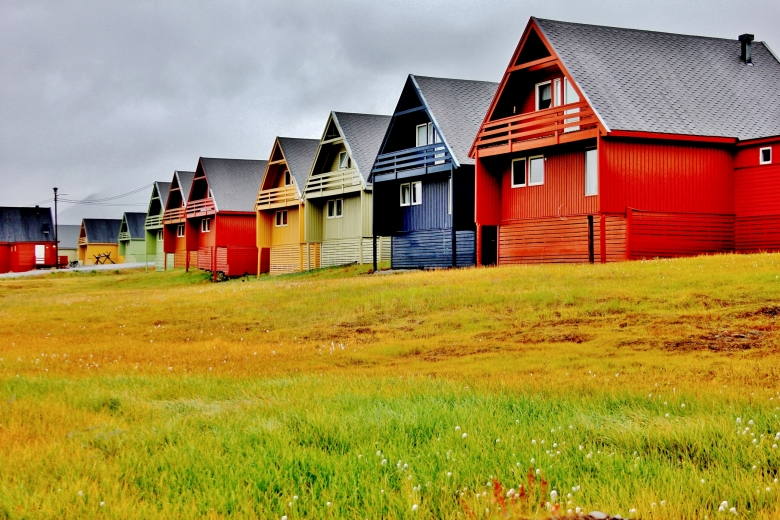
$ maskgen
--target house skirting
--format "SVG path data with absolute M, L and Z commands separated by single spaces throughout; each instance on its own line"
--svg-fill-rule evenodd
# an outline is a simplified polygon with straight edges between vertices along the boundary
M 400 233 L 392 237 L 392 267 L 396 269 L 445 268 L 453 266 L 452 242 L 452 229 L 433 229 L 407 232 Z M 456 231 L 456 267 L 467 267 L 476 264 L 475 245 L 475 231 Z
M 327 267 L 357 263 L 369 264 L 373 262 L 373 239 L 370 237 L 355 237 L 351 238 L 324 240 L 321 245 L 320 267 Z M 378 262 L 390 260 L 390 237 L 377 237 L 377 258 Z
M 283 274 L 320 267 L 320 243 L 285 244 L 275 245 L 270 248 L 270 274 L 273 275 Z

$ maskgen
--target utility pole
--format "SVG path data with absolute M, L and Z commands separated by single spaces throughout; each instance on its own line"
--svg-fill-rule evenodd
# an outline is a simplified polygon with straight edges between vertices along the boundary
M 58 211 L 57 207 L 58 197 L 58 188 L 54 186 L 53 190 L 54 194 L 54 211 L 55 227 L 54 231 L 55 241 L 55 268 L 59 269 L 60 266 L 59 261 L 59 253 L 58 249 L 59 245 L 58 238 Z

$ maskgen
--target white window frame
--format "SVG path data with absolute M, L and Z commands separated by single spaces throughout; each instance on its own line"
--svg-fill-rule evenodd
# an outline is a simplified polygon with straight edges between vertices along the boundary
M 510 178 L 511 187 L 513 188 L 524 187 L 528 186 L 528 162 L 526 157 L 522 157 L 513 159 L 511 163 Z M 515 183 L 515 164 L 521 162 L 523 163 L 524 182 L 519 184 Z
M 596 148 L 590 148 L 585 150 L 584 159 L 584 194 L 586 197 L 591 196 L 597 196 L 599 191 L 599 179 L 598 156 L 598 152 Z M 590 174 L 595 176 L 595 191 L 589 193 L 588 189 L 589 183 L 588 155 L 591 151 L 595 154 L 595 170 Z
M 185 236 L 185 224 L 178 224 L 177 227 L 177 238 L 181 238 Z
M 454 182 L 453 175 L 450 175 L 448 185 L 448 215 L 452 215 L 453 195 L 453 184 Z
M 344 199 L 332 199 L 327 201 L 327 205 L 326 212 L 327 219 L 332 219 L 343 218 Z
M 34 244 L 34 251 L 35 261 L 36 265 L 41 265 L 45 264 L 46 248 L 45 244 Z
M 157 233 L 157 240 L 158 242 L 162 242 L 164 239 L 164 235 L 163 230 L 158 230 Z
M 539 186 L 544 185 L 546 171 L 546 159 L 544 155 L 536 155 L 534 156 L 529 156 L 527 164 L 527 186 Z M 532 170 L 532 161 L 536 159 L 541 159 L 543 167 L 542 176 L 542 181 L 535 183 L 531 182 Z
M 210 232 L 210 218 L 203 218 L 201 221 L 201 231 L 202 233 L 206 233 Z
M 772 147 L 764 147 L 759 149 L 759 164 L 762 165 L 772 164 Z M 769 158 L 766 162 L 764 159 L 764 151 L 768 151 L 769 153 Z
M 288 214 L 287 210 L 280 210 L 275 212 L 274 223 L 276 227 L 284 227 L 288 226 Z
M 555 78 L 553 81 L 553 89 L 552 106 L 556 107 L 562 105 L 563 103 L 562 87 L 562 83 L 561 78 Z
M 341 151 L 340 153 L 339 151 L 338 164 L 338 169 L 341 170 L 345 169 L 349 169 L 350 165 L 349 154 L 345 151 Z
M 284 176 L 284 186 L 290 186 L 294 183 L 293 182 L 291 174 L 289 170 L 285 170 L 283 174 Z
M 535 107 L 536 111 L 543 110 L 539 108 L 540 97 L 539 94 L 539 87 L 546 85 L 550 85 L 550 107 L 549 108 L 553 107 L 554 98 L 553 97 L 553 88 L 551 80 L 535 83 L 534 94 L 535 92 Z
M 410 183 L 401 183 L 400 186 L 400 206 L 405 207 L 411 205 L 411 187 Z M 404 197 L 404 188 L 406 188 L 408 194 L 408 198 L 405 202 Z
M 429 128 L 430 123 L 426 123 L 422 124 L 416 125 L 415 130 L 415 139 L 416 147 L 420 147 L 425 146 L 428 144 L 429 131 L 428 126 Z M 421 129 L 425 129 L 425 142 L 423 143 L 420 142 L 420 133 Z
M 411 200 L 411 206 L 418 205 L 422 205 L 422 181 L 416 181 L 411 183 L 411 188 L 410 192 Z

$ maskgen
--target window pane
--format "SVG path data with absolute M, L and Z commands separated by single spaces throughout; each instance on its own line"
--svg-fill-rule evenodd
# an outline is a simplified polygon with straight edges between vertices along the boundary
M 551 106 L 551 86 L 550 82 L 545 84 L 537 86 L 537 99 L 538 109 L 540 110 L 548 108 Z
M 287 211 L 283 211 L 282 214 L 282 225 L 285 226 L 286 226 L 288 222 L 287 215 Z
M 761 163 L 771 163 L 771 148 L 763 148 L 765 149 L 761 149 Z
M 564 79 L 564 103 L 567 104 L 579 102 L 579 97 L 572 85 L 568 79 Z
M 598 194 L 598 176 L 597 153 L 597 149 L 592 149 L 585 152 L 585 194 L 586 196 Z
M 339 199 L 335 201 L 336 203 L 336 213 L 335 211 L 336 216 L 342 216 L 343 212 L 343 199 Z
M 412 183 L 412 204 L 417 205 L 421 204 L 422 194 L 422 184 L 420 181 Z
M 544 158 L 534 158 L 530 160 L 530 180 L 529 184 L 544 184 Z
M 401 187 L 401 205 L 409 205 L 410 199 L 410 188 L 409 184 L 402 184 Z
M 526 162 L 523 158 L 523 160 L 516 160 L 512 162 L 512 186 L 522 186 L 526 185 Z
M 416 146 L 423 146 L 428 144 L 427 138 L 428 132 L 427 125 L 418 125 L 417 128 L 416 142 Z

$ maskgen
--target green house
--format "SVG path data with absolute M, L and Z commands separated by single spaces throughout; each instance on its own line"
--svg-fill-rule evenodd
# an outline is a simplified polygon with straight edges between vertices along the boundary
M 373 255 L 372 214 L 372 186 L 368 182 L 370 172 L 391 118 L 389 116 L 335 112 L 331 112 L 306 183 L 303 196 L 305 205 L 305 240 L 310 251 L 318 251 L 320 258 L 319 266 L 325 267 L 355 263 L 371 263 Z M 390 237 L 378 237 L 378 260 L 390 260 Z
M 163 244 L 164 229 L 163 220 L 163 215 L 169 191 L 171 186 L 171 182 L 159 182 L 154 182 L 144 226 L 145 230 L 145 249 L 149 259 L 154 259 L 156 271 L 165 271 L 165 254 Z
M 146 218 L 146 213 L 130 212 L 125 212 L 122 219 L 118 236 L 119 252 L 120 262 L 129 263 L 147 262 L 145 233 L 144 226 Z

